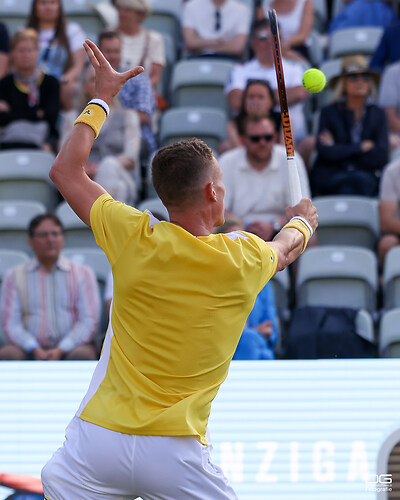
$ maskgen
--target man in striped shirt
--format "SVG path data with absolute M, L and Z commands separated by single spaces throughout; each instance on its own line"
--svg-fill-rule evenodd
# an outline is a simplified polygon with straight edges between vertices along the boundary
M 10 270 L 6 275 L 2 287 L 0 311 L 3 331 L 9 343 L 0 349 L 0 360 L 16 360 L 33 359 L 37 360 L 80 359 L 96 359 L 97 355 L 93 341 L 99 323 L 100 305 L 99 291 L 96 279 L 92 270 L 86 266 L 71 262 L 61 255 L 64 244 L 62 223 L 54 214 L 43 214 L 34 218 L 29 225 L 29 244 L 34 254 L 33 258 L 28 262 Z

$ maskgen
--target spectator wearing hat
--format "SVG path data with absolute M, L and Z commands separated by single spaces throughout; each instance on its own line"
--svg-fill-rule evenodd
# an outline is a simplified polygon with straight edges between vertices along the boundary
M 118 11 L 118 15 L 119 23 L 117 29 L 121 37 L 122 47 L 121 70 L 127 70 L 139 65 L 143 66 L 150 77 L 153 87 L 156 88 L 160 82 L 163 68 L 166 64 L 164 42 L 161 34 L 154 31 L 143 28 L 142 23 L 151 14 L 151 3 L 147 0 L 116 0 L 115 5 Z
M 250 30 L 251 14 L 249 7 L 238 0 L 190 0 L 183 6 L 182 29 L 185 51 L 192 56 L 221 56 L 240 59 L 245 49 Z
M 311 173 L 313 195 L 332 195 L 336 194 L 361 195 L 372 197 L 377 196 L 378 192 L 380 174 L 388 159 L 388 148 L 389 142 L 387 121 L 384 110 L 374 103 L 379 76 L 376 72 L 370 69 L 365 58 L 360 55 L 353 55 L 343 58 L 341 74 L 330 81 L 330 85 L 334 88 L 335 98 L 332 104 L 324 107 L 321 111 L 317 141 L 317 157 Z

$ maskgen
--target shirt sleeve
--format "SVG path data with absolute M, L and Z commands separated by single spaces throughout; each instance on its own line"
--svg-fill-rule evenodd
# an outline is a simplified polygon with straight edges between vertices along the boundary
M 235 65 L 230 73 L 230 74 L 224 90 L 225 94 L 227 94 L 233 90 L 237 89 L 243 91 L 246 86 L 247 81 L 247 77 L 242 65 Z
M 398 95 L 398 85 L 395 76 L 395 72 L 393 71 L 393 67 L 389 66 L 383 75 L 379 88 L 379 98 L 378 102 L 381 107 L 390 107 L 397 108 L 399 104 Z
M 393 169 L 392 165 L 388 165 L 384 171 L 381 179 L 380 188 L 380 194 L 379 198 L 383 201 L 392 201 L 399 202 L 398 195 L 396 189 L 397 184 L 395 175 L 398 169 Z
M 237 8 L 238 10 L 241 6 L 240 18 L 239 16 L 240 21 L 238 24 L 237 34 L 240 34 L 249 35 L 250 31 L 251 23 L 251 13 L 250 8 L 246 5 L 242 4 L 244 5 L 238 5 Z
M 25 327 L 22 320 L 22 307 L 20 297 L 17 288 L 15 276 L 15 270 L 11 270 L 6 275 L 3 281 L 1 297 L 1 306 L 0 306 L 2 325 L 3 331 L 8 341 L 20 347 L 26 352 L 30 352 L 34 349 L 41 346 L 38 341 Z
M 66 28 L 68 40 L 70 47 L 71 52 L 75 52 L 83 48 L 83 44 L 86 38 L 85 34 L 83 30 L 79 24 L 74 22 L 68 22 Z
M 96 200 L 92 206 L 90 214 L 90 219 L 91 227 L 97 243 L 104 251 L 112 267 L 113 266 L 133 233 L 138 227 L 144 214 L 133 207 L 126 205 L 122 202 L 116 201 L 108 194 L 103 194 Z
M 196 20 L 194 15 L 193 14 L 193 10 L 191 2 L 187 2 L 183 5 L 182 20 L 182 28 L 189 28 L 196 29 Z
M 77 271 L 79 277 L 77 295 L 77 320 L 70 331 L 61 340 L 58 347 L 65 352 L 69 352 L 80 345 L 90 342 L 96 333 L 99 324 L 100 314 L 100 294 L 96 278 L 92 270 L 86 266 L 80 265 Z
M 239 231 L 247 236 L 253 246 L 257 248 L 259 252 L 261 260 L 261 271 L 259 288 L 258 293 L 264 288 L 266 284 L 274 275 L 277 267 L 278 259 L 276 252 L 263 240 L 254 234 L 243 231 Z
M 149 50 L 149 54 L 151 54 L 151 59 L 150 57 L 152 63 L 160 64 L 162 66 L 166 66 L 166 60 L 164 42 L 162 35 L 154 31 L 149 31 L 150 35 Z

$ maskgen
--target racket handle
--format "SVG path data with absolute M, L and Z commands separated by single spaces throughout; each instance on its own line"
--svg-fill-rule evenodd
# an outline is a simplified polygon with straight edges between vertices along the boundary
M 293 206 L 299 203 L 302 197 L 300 179 L 297 166 L 296 161 L 294 157 L 288 157 L 287 160 L 288 166 L 289 184 L 291 203 L 292 207 Z

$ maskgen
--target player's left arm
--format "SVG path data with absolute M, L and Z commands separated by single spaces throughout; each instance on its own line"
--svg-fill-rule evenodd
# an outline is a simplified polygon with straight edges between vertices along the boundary
M 79 123 L 74 126 L 72 131 L 63 145 L 50 171 L 50 177 L 73 210 L 90 227 L 90 209 L 97 198 L 106 192 L 102 187 L 87 176 L 84 169 L 86 163 L 95 138 L 95 133 L 91 126 L 84 123 Z M 139 66 L 123 73 L 119 73 L 114 70 L 94 43 L 88 40 L 83 45 L 96 74 L 96 98 L 100 99 L 109 104 L 113 96 L 117 94 L 126 81 L 142 72 L 143 68 Z

